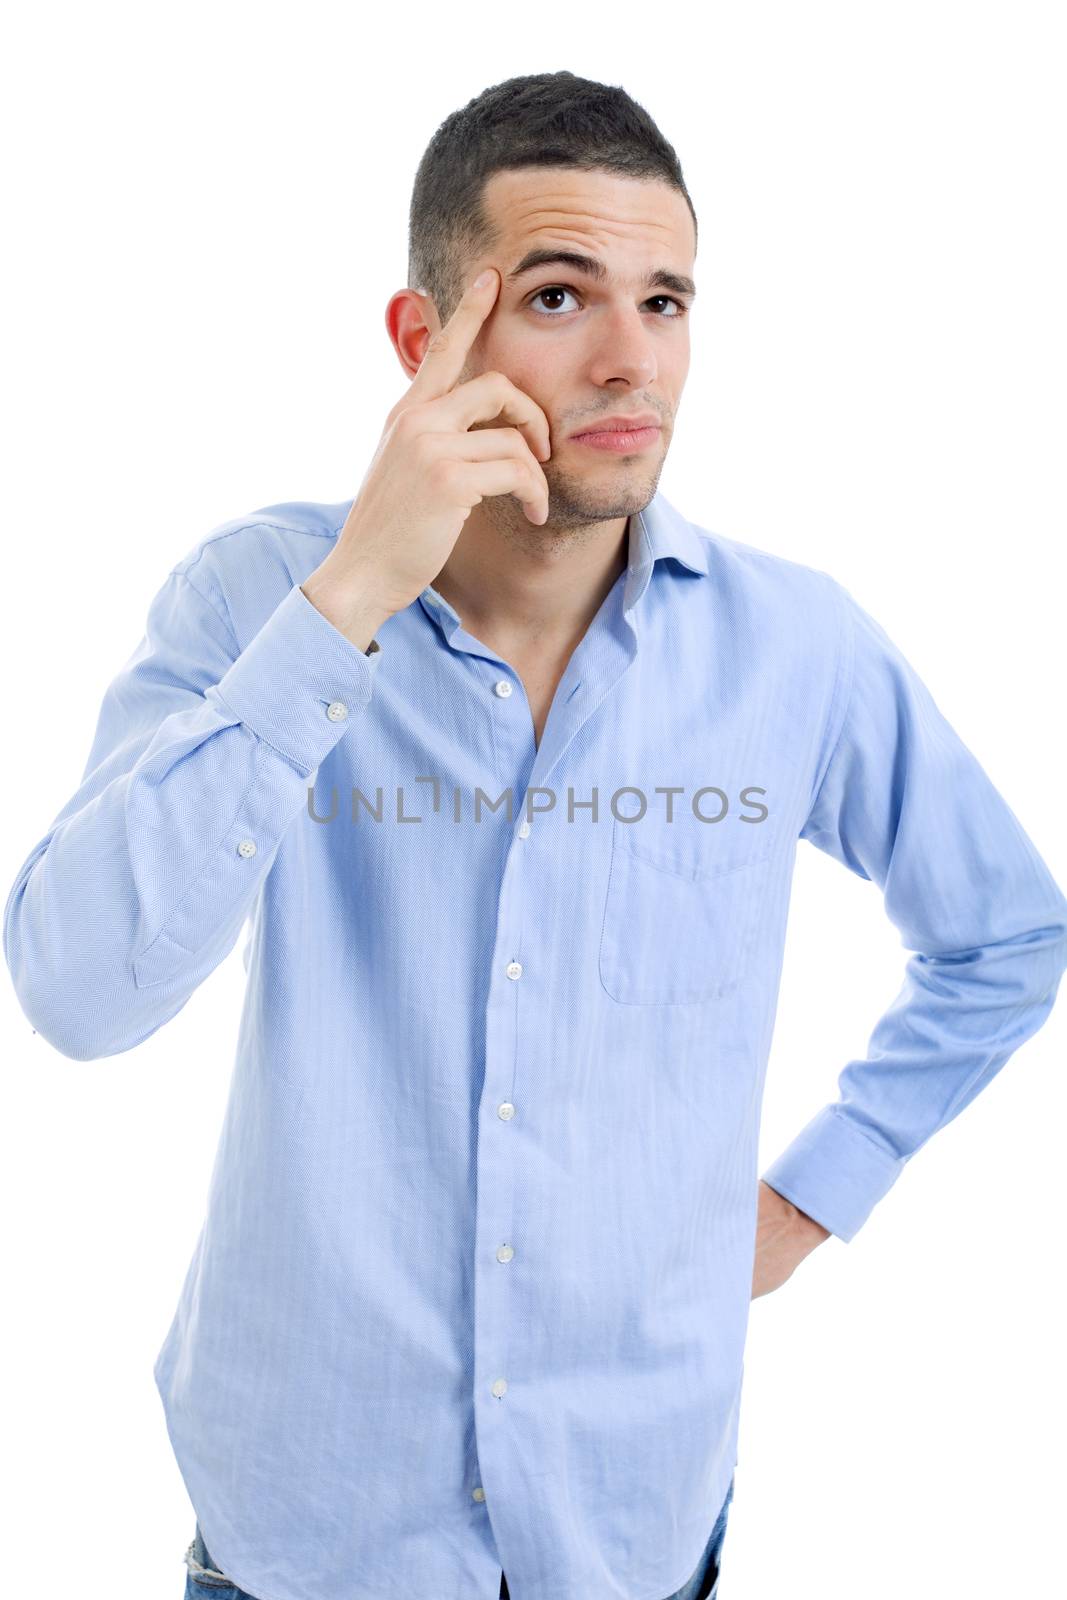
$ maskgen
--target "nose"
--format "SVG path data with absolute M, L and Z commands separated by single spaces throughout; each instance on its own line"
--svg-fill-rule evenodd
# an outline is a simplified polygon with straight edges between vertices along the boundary
M 655 382 L 658 375 L 658 361 L 654 338 L 636 307 L 630 306 L 605 313 L 603 322 L 598 328 L 599 339 L 592 361 L 591 379 L 600 386 L 620 379 L 631 387 L 639 389 Z

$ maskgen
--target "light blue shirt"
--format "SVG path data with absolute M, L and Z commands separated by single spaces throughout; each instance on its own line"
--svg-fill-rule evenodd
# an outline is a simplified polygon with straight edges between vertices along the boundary
M 26 859 L 5 904 L 4 951 L 25 1016 L 59 1052 L 85 1062 L 131 1050 L 174 1016 L 246 931 L 247 986 L 232 1083 L 203 1225 L 155 1371 L 170 1438 L 209 1552 L 225 1574 L 260 1600 L 497 1600 L 502 1567 L 516 1600 L 665 1600 L 692 1575 L 733 1475 L 753 1266 L 760 1112 L 797 842 L 804 838 L 877 886 L 909 954 L 900 991 L 826 1105 L 762 1176 L 841 1240 L 850 1240 L 922 1145 L 971 1101 L 1049 1014 L 1067 959 L 1067 902 L 1019 822 L 880 625 L 828 574 L 700 529 L 658 494 L 629 524 L 628 560 L 561 676 L 539 748 L 523 683 L 509 662 L 473 636 L 433 586 L 383 624 L 367 655 L 324 618 L 298 587 L 330 552 L 351 503 L 274 505 L 214 529 L 174 566 L 151 603 L 144 638 L 107 688 L 82 784 Z

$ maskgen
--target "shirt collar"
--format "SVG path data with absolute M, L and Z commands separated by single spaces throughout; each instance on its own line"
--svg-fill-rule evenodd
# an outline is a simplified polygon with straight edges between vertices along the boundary
M 673 558 L 690 571 L 702 576 L 709 576 L 707 549 L 694 526 L 675 509 L 661 492 L 657 491 L 647 506 L 630 518 L 628 567 L 623 603 L 624 610 L 630 610 L 639 601 L 647 586 L 655 563 L 667 557 Z
M 710 575 L 706 545 L 693 525 L 672 506 L 661 491 L 657 491 L 647 506 L 629 517 L 628 557 L 623 602 L 623 611 L 630 611 L 639 601 L 648 585 L 655 564 L 665 558 L 673 558 L 689 571 L 701 576 Z M 428 614 L 443 630 L 448 638 L 461 623 L 455 609 L 429 584 L 420 594 L 419 599 Z

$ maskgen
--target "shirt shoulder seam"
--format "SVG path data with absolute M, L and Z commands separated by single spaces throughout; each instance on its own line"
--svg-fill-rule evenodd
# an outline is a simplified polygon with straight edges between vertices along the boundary
M 337 531 L 320 528 L 308 528 L 274 518 L 253 516 L 232 525 L 223 527 L 207 535 L 192 554 L 183 559 L 174 569 L 175 575 L 181 577 L 206 605 L 212 609 L 226 628 L 238 653 L 241 648 L 232 619 L 224 599 L 221 606 L 193 580 L 190 573 L 204 561 L 209 547 L 222 540 L 257 527 L 273 528 L 284 532 L 303 533 L 322 538 L 333 538 Z
M 175 575 L 182 580 L 215 615 L 219 618 L 233 642 L 235 650 L 240 654 L 240 647 L 231 621 L 227 613 L 221 610 L 212 598 L 201 590 L 192 580 L 189 576 L 188 571 L 177 569 Z
M 828 751 L 814 786 L 808 812 L 808 818 L 816 807 L 822 788 L 842 740 L 851 704 L 855 673 L 855 623 L 845 591 L 838 582 L 827 574 L 839 613 L 838 645 L 830 712 L 828 718 L 831 734 Z M 835 726 L 834 716 L 839 704 L 840 712 Z

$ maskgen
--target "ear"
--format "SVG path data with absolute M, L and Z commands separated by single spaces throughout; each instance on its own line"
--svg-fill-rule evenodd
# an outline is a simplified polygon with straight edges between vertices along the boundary
M 429 339 L 441 328 L 433 298 L 426 292 L 405 287 L 391 296 L 385 311 L 386 328 L 401 365 L 409 379 L 414 378 L 422 362 Z

